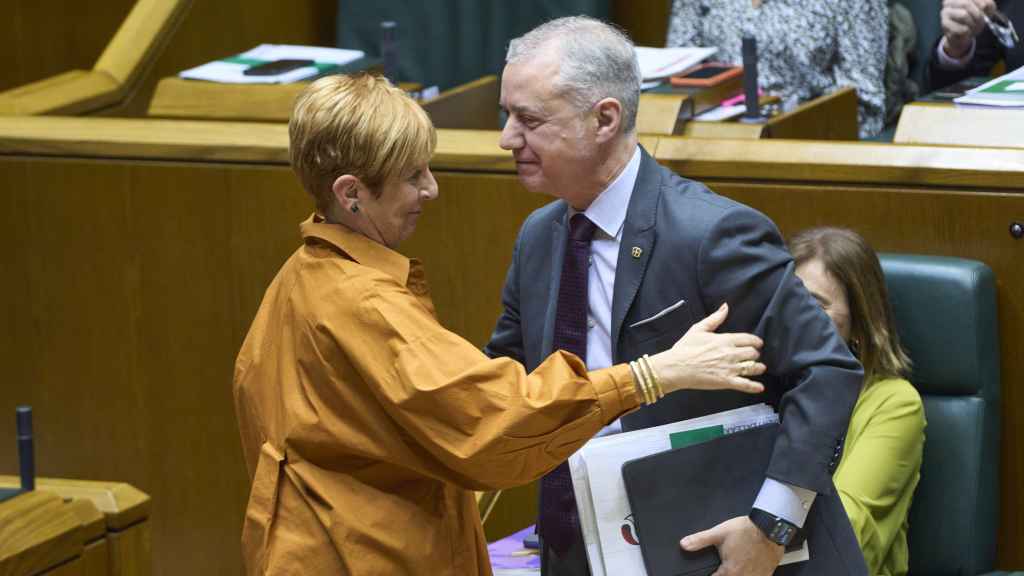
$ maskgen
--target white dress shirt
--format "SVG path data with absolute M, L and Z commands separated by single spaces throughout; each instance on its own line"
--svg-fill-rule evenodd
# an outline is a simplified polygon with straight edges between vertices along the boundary
M 947 37 L 943 36 L 937 48 L 936 56 L 939 66 L 944 69 L 950 70 L 957 69 L 961 69 L 967 66 L 973 58 L 975 53 L 976 43 L 972 37 L 970 48 L 964 55 L 959 58 L 954 58 L 946 53 L 945 49 L 947 45 L 946 38 Z
M 583 213 L 597 226 L 590 247 L 588 283 L 588 323 L 586 364 L 589 371 L 611 366 L 613 358 L 611 317 L 615 276 L 625 217 L 640 168 L 641 152 L 638 146 L 632 157 L 620 174 L 598 196 Z M 814 492 L 766 478 L 754 504 L 755 507 L 788 520 L 801 527 L 815 496 Z M 599 436 L 621 432 L 621 423 L 617 420 L 600 431 Z M 569 217 L 578 212 L 570 207 Z

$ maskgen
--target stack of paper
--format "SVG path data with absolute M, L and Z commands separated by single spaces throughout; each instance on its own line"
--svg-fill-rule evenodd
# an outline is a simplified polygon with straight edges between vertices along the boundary
M 628 574 L 646 574 L 643 560 L 632 518 L 621 470 L 626 461 L 756 426 L 778 422 L 778 418 L 770 406 L 759 404 L 703 417 L 592 440 L 570 457 L 569 461 L 583 536 L 593 576 Z M 796 558 L 784 558 L 784 563 Z M 804 550 L 800 559 L 807 558 Z
M 663 79 L 693 67 L 717 52 L 717 48 L 711 47 L 684 47 L 666 48 L 636 47 L 635 51 L 639 64 L 644 88 L 656 85 Z
M 354 50 L 294 45 L 262 44 L 253 49 L 231 57 L 201 65 L 179 73 L 182 78 L 228 83 L 265 84 L 288 83 L 311 78 L 335 67 L 361 59 L 364 55 L 363 51 Z M 243 74 L 248 68 L 274 61 L 287 59 L 306 60 L 314 60 L 313 65 L 287 71 L 280 74 L 257 76 Z
M 954 99 L 954 103 L 999 107 L 1024 107 L 1024 66 L 968 91 L 964 96 Z

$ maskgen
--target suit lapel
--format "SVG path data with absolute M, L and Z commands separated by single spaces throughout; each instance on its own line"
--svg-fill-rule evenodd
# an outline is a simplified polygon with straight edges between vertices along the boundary
M 612 308 L 612 346 L 613 360 L 619 363 L 619 341 L 623 322 L 640 288 L 656 239 L 655 223 L 657 207 L 661 197 L 661 187 L 660 168 L 654 159 L 641 148 L 641 164 L 628 207 L 618 257 L 614 284 Z
M 541 359 L 545 358 L 553 352 L 553 334 L 558 295 L 560 287 L 561 269 L 564 258 L 567 229 L 567 209 L 562 209 L 550 223 L 551 237 L 550 241 L 551 253 L 551 268 L 549 272 L 549 291 L 542 338 Z

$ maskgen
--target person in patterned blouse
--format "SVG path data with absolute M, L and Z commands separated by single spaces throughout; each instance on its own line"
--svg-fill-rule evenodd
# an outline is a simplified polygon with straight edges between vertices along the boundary
M 742 64 L 741 49 L 742 38 L 747 35 L 757 38 L 759 85 L 766 92 L 780 95 L 787 109 L 805 101 L 833 92 L 844 85 L 856 88 L 859 101 L 858 117 L 860 138 L 877 135 L 883 128 L 885 113 L 884 75 L 888 37 L 888 0 L 834 0 L 826 2 L 808 2 L 804 0 L 673 0 L 667 39 L 667 46 L 706 46 L 719 48 L 714 59 L 737 64 Z

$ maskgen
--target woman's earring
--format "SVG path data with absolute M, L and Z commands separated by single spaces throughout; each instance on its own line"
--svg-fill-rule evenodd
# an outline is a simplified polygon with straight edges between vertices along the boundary
M 358 204 L 354 203 L 353 203 L 350 209 L 352 213 L 357 213 L 359 210 Z

